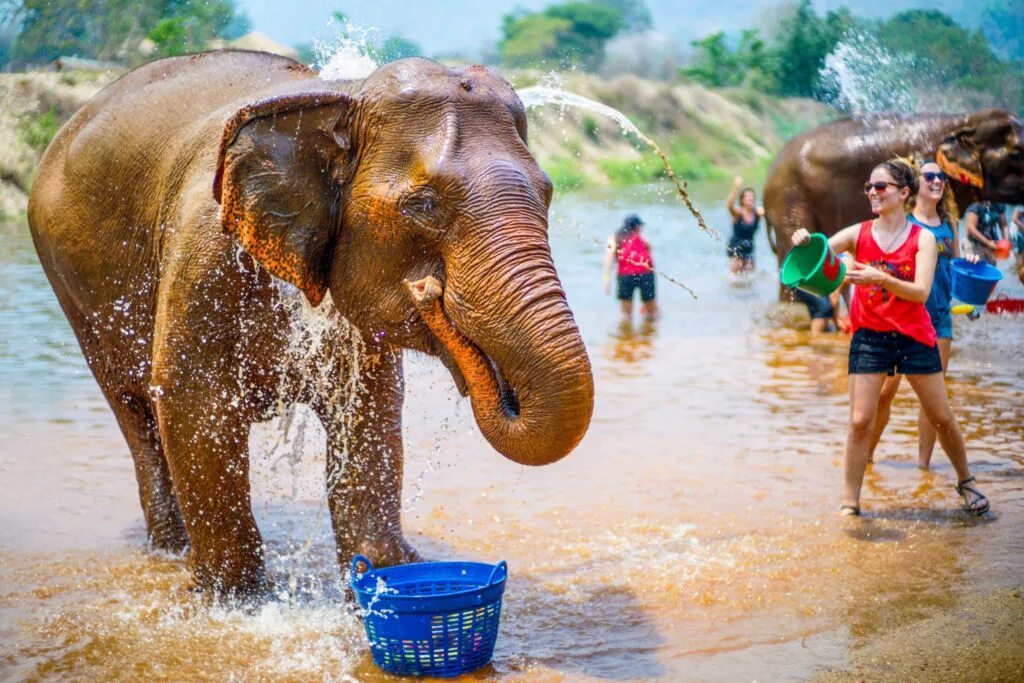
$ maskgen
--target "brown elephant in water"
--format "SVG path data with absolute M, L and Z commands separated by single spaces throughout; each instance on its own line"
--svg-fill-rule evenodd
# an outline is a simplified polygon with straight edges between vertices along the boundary
M 481 65 L 454 70 L 425 59 L 402 60 L 382 67 L 364 81 L 328 81 L 294 61 L 260 52 L 220 51 L 157 61 L 129 73 L 98 94 L 62 128 L 44 155 L 30 200 L 29 222 L 42 265 L 131 449 L 150 542 L 160 549 L 188 548 L 196 585 L 227 595 L 258 593 L 265 586 L 262 541 L 251 511 L 247 438 L 250 427 L 292 401 L 309 404 L 327 431 L 327 498 L 342 567 L 358 552 L 383 565 L 418 560 L 401 531 L 403 348 L 441 357 L 463 395 L 469 394 L 478 426 L 495 449 L 518 464 L 541 465 L 561 459 L 581 441 L 593 411 L 593 383 L 589 359 L 554 268 L 546 233 L 552 185 L 527 149 L 525 108 L 507 82 Z M 327 297 L 337 311 L 304 362 L 287 363 L 295 318 L 289 307 L 302 297 L 280 279 L 299 289 L 314 307 Z M 357 387 L 347 396 L 338 389 L 347 382 Z
M 918 155 L 935 159 L 950 179 L 961 212 L 978 198 L 1010 203 L 1024 203 L 1024 130 L 1020 119 L 1002 110 L 988 110 L 965 114 L 876 115 L 845 118 L 804 133 L 787 142 L 768 171 L 764 192 L 769 241 L 781 264 L 790 247 L 790 235 L 800 227 L 830 235 L 849 225 L 873 217 L 862 188 L 874 166 L 896 156 Z

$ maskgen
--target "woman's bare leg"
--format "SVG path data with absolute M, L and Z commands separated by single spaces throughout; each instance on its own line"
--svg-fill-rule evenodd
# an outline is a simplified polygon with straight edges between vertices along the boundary
M 630 321 L 632 316 L 632 311 L 633 305 L 632 298 L 628 300 L 620 300 L 620 309 L 623 321 Z
M 936 439 L 936 431 L 927 418 L 922 405 L 919 409 L 918 423 L 919 429 L 919 451 L 918 466 L 925 470 L 929 469 Z M 951 348 L 952 339 L 938 339 L 937 342 L 941 358 L 942 366 L 944 375 L 947 369 Z
M 641 313 L 644 317 L 645 321 L 650 322 L 657 320 L 659 313 L 659 309 L 655 298 L 643 303 L 641 307 Z
M 885 379 L 885 374 L 849 374 L 850 413 L 844 463 L 844 485 L 843 506 L 859 507 L 860 493 L 867 464 L 881 390 Z
M 892 403 L 900 385 L 901 375 L 897 374 L 893 376 L 887 376 L 881 390 L 875 424 L 870 445 L 869 452 L 868 461 L 872 463 L 875 450 L 886 427 L 890 417 Z
M 740 258 L 734 257 L 729 257 L 729 266 L 731 274 L 736 274 L 742 272 L 744 265 L 744 260 Z
M 938 372 L 925 375 L 907 375 L 908 380 L 917 395 L 928 420 L 935 429 L 939 441 L 954 467 L 959 481 L 963 480 L 970 476 L 963 437 L 948 400 L 943 373 Z

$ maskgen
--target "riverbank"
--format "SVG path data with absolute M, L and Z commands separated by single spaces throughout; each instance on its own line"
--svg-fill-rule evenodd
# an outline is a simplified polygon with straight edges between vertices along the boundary
M 811 100 L 773 98 L 748 90 L 734 89 L 710 90 L 699 85 L 645 80 L 627 75 L 608 80 L 585 74 L 563 74 L 554 85 L 618 109 L 664 149 L 678 175 L 689 181 L 721 181 L 740 173 L 760 178 L 785 139 L 830 117 L 832 110 Z M 33 177 L 41 155 L 57 130 L 94 94 L 121 74 L 114 72 L 31 72 L 0 75 L 0 215 L 24 215 Z M 625 135 L 614 121 L 586 111 L 546 106 L 530 109 L 530 148 L 561 192 L 596 186 L 623 186 L 651 182 L 663 176 L 662 163 L 636 135 Z M 539 75 L 524 72 L 506 74 L 518 89 L 538 83 Z

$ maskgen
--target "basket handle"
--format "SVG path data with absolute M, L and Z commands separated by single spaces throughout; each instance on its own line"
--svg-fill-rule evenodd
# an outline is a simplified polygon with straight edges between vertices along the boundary
M 358 554 L 353 557 L 351 564 L 351 576 L 354 578 L 358 572 L 357 569 L 357 563 L 361 562 L 365 564 L 367 568 L 367 572 L 370 572 L 374 570 L 372 563 L 367 557 L 361 554 Z
M 495 578 L 500 569 L 502 572 L 502 581 L 507 577 L 507 565 L 506 561 L 502 560 L 494 566 L 488 580 L 487 585 L 491 585 L 495 582 Z

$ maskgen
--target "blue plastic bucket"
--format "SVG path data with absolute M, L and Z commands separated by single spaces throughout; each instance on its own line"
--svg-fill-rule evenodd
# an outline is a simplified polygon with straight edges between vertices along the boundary
M 359 604 L 364 611 L 364 624 L 375 664 L 387 672 L 402 675 L 457 676 L 485 665 L 491 661 L 498 632 L 503 592 L 507 576 L 507 566 L 504 560 L 495 565 L 467 562 L 427 562 L 375 569 L 366 557 L 358 555 L 352 559 L 351 584 Z M 358 562 L 365 563 L 368 569 L 363 573 L 357 573 Z
M 997 283 L 1003 278 L 1003 274 L 996 268 L 985 262 L 972 263 L 964 259 L 957 258 L 951 260 L 952 280 L 952 293 L 954 297 L 963 302 L 977 306 L 983 306 L 991 295 Z

